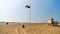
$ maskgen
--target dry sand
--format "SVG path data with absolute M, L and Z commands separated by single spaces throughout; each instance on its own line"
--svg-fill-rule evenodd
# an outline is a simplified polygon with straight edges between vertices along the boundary
M 11 24 L 5 25 L 7 24 L 0 24 L 0 34 L 60 34 L 60 27 L 50 26 L 48 26 L 48 24 Z M 22 26 L 24 25 L 24 29 Z

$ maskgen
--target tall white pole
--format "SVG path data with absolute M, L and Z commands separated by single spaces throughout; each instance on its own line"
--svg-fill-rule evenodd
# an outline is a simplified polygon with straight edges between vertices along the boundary
M 29 21 L 31 24 L 31 2 L 30 4 L 25 6 L 25 8 L 29 9 Z
M 29 16 L 30 14 L 29 18 L 30 24 L 31 22 L 31 4 L 30 2 L 30 7 Z

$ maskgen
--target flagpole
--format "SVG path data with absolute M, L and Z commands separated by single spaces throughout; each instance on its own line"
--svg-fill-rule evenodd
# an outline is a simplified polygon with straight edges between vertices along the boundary
M 30 9 L 29 13 L 30 17 L 29 18 L 31 24 L 31 2 L 30 4 Z
M 30 4 L 25 6 L 25 8 L 28 8 L 29 10 L 29 21 L 31 24 L 31 2 Z

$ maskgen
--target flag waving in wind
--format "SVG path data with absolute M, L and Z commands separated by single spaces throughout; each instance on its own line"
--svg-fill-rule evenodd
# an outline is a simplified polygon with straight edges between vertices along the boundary
M 25 8 L 30 8 L 30 5 L 26 5 Z
M 30 24 L 31 22 L 31 6 L 29 5 L 27 5 L 24 7 L 30 9 L 29 12 L 30 17 L 29 18 Z

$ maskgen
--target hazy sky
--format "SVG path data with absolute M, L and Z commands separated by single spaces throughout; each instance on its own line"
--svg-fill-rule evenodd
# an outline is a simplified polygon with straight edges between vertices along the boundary
M 0 21 L 13 22 L 29 22 L 29 15 L 30 17 L 29 13 L 29 9 L 27 9 L 26 10 L 25 5 L 31 3 L 31 16 L 32 22 L 47 22 L 48 18 L 52 17 L 53 18 L 55 19 L 53 20 L 60 21 L 60 0 L 0 0 Z

